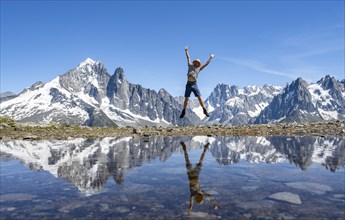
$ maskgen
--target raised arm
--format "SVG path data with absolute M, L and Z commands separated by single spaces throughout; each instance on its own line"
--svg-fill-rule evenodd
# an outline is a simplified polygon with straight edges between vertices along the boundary
M 188 51 L 188 47 L 186 45 L 185 50 L 185 51 L 187 59 L 188 65 L 191 65 L 191 61 L 190 58 Z
M 188 166 L 192 163 L 190 163 L 188 154 L 186 148 L 186 146 L 184 142 L 180 142 L 180 143 L 182 146 L 184 153 L 186 164 L 187 172 L 188 170 Z
M 200 70 L 204 69 L 211 61 L 213 59 L 215 55 L 213 54 L 211 54 L 209 58 L 205 64 L 201 66 Z

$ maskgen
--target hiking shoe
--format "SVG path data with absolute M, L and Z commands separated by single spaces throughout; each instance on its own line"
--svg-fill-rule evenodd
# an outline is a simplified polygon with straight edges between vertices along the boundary
M 206 116 L 207 117 L 209 117 L 209 114 L 205 108 L 204 107 L 203 112 Z
M 185 109 L 183 109 L 181 114 L 180 117 L 181 118 L 183 118 L 185 115 Z

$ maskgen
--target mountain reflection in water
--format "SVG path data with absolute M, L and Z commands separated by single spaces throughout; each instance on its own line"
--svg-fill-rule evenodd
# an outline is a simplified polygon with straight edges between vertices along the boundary
M 191 149 L 201 149 L 209 142 L 209 150 L 216 161 L 222 165 L 227 165 L 247 161 L 251 163 L 278 163 L 289 162 L 297 165 L 300 169 L 305 170 L 313 163 L 321 164 L 331 172 L 335 172 L 345 164 L 345 140 L 341 138 L 299 137 L 209 137 L 198 136 L 194 137 L 159 137 L 151 137 L 148 143 L 130 137 L 122 138 L 106 138 L 95 140 L 79 139 L 64 141 L 27 141 L 13 140 L 0 142 L 1 155 L 11 155 L 25 164 L 32 170 L 45 170 L 57 177 L 62 178 L 73 184 L 82 192 L 86 194 L 92 194 L 101 190 L 108 178 L 113 178 L 116 183 L 121 184 L 125 181 L 125 174 L 127 170 L 137 167 L 156 159 L 165 161 L 175 152 L 183 152 L 181 145 L 181 140 Z

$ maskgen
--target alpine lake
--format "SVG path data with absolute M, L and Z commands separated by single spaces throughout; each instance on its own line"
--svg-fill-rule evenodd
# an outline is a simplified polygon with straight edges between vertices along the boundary
M 345 219 L 345 137 L 284 136 L 234 137 L 180 136 L 174 137 L 153 136 L 146 140 L 142 140 L 129 137 L 109 137 L 98 139 L 76 139 L 48 141 L 40 140 L 6 140 L 0 141 L 1 156 L 0 165 L 0 219 L 179 219 Z

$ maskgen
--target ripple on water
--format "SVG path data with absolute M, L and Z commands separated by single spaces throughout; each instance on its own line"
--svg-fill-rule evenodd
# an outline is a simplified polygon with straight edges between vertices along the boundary
M 330 186 L 318 183 L 306 182 L 290 182 L 285 184 L 289 187 L 291 187 L 297 189 L 298 189 L 314 193 L 320 195 L 324 194 L 328 191 L 332 191 L 333 190 Z
M 10 194 L 5 194 L 1 195 L 0 200 L 0 202 L 17 201 L 22 201 L 31 200 L 37 197 L 35 195 L 20 193 L 8 193 Z

